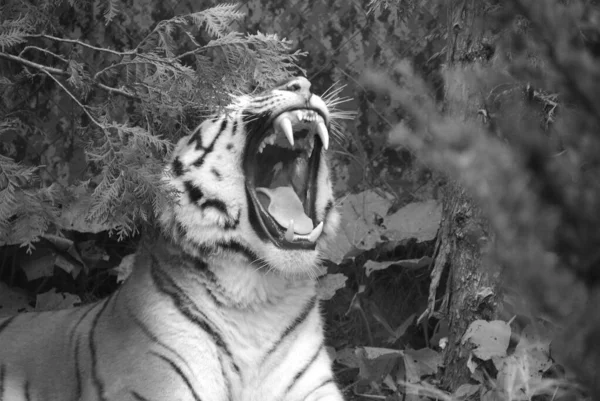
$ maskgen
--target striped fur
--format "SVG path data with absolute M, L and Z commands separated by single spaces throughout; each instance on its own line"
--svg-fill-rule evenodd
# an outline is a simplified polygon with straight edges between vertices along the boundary
M 163 209 L 161 234 L 147 236 L 136 254 L 133 272 L 120 289 L 103 301 L 69 310 L 23 314 L 0 320 L 0 401 L 43 400 L 112 400 L 269 401 L 318 400 L 341 401 L 342 397 L 335 384 L 324 342 L 322 324 L 315 288 L 314 275 L 320 253 L 334 233 L 337 221 L 325 152 L 321 154 L 307 190 L 313 203 L 313 220 L 325 222 L 323 232 L 312 247 L 283 246 L 260 229 L 261 222 L 250 202 L 252 193 L 247 184 L 247 166 L 254 161 L 249 140 L 263 132 L 281 112 L 302 108 L 318 109 L 329 125 L 329 116 L 323 101 L 310 93 L 307 79 L 299 78 L 259 95 L 238 97 L 227 112 L 205 121 L 194 133 L 178 142 L 164 177 L 179 193 L 177 201 Z

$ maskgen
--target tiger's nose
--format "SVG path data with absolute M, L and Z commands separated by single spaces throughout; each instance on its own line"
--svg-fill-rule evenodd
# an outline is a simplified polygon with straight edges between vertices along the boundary
M 308 100 L 311 96 L 310 88 L 311 84 L 307 78 L 303 77 L 297 77 L 292 80 L 285 85 L 285 90 L 292 92 L 298 93 L 304 97 Z

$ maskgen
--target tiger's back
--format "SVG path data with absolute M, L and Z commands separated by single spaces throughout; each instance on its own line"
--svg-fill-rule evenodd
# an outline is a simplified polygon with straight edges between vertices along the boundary
M 323 344 L 323 331 L 313 277 L 320 251 L 334 232 L 337 221 L 325 153 L 328 143 L 329 112 L 323 100 L 309 92 L 308 80 L 300 77 L 262 95 L 239 97 L 228 112 L 206 121 L 193 134 L 179 141 L 165 176 L 180 195 L 176 203 L 162 211 L 162 235 L 148 236 L 136 254 L 133 273 L 118 291 L 99 303 L 70 310 L 21 315 L 0 321 L 0 400 L 293 400 L 342 399 L 334 382 L 329 358 Z

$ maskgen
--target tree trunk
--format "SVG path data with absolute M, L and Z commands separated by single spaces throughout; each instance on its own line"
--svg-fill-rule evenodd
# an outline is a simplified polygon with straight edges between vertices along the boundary
M 461 339 L 470 323 L 477 319 L 492 320 L 496 318 L 499 276 L 499 269 L 489 264 L 482 251 L 490 239 L 486 221 L 461 188 L 449 183 L 444 193 L 443 219 L 440 234 L 441 247 L 439 257 L 445 257 L 449 271 L 445 308 L 441 312 L 446 314 L 449 327 L 449 342 L 445 357 L 445 371 L 442 381 L 443 387 L 453 391 L 462 384 L 467 383 L 471 375 L 466 365 L 471 351 L 461 344 Z
M 471 350 L 461 345 L 461 339 L 471 322 L 478 319 L 489 320 L 496 320 L 498 305 L 498 288 L 500 280 L 500 269 L 492 264 L 489 258 L 485 258 L 483 251 L 490 240 L 488 224 L 479 209 L 462 189 L 453 183 L 448 183 L 443 193 L 443 218 L 440 234 L 441 245 L 438 257 L 445 258 L 449 274 L 446 293 L 441 312 L 446 315 L 449 329 L 449 341 L 445 356 L 445 370 L 442 380 L 443 387 L 451 391 L 456 390 L 460 385 L 468 382 L 471 376 L 467 366 Z M 447 67 L 463 62 L 472 62 L 481 58 L 485 35 L 484 28 L 484 1 L 458 0 L 447 1 L 448 13 L 451 17 L 447 23 L 448 42 Z M 446 111 L 451 114 L 457 114 L 460 110 L 453 110 L 454 104 L 446 104 Z

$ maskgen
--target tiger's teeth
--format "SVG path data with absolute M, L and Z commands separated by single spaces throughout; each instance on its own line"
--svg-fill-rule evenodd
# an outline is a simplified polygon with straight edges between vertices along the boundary
M 294 139 L 292 127 L 292 124 L 289 118 L 284 118 L 281 120 L 280 127 L 281 129 L 285 135 L 289 142 L 292 147 L 294 146 Z
M 317 129 L 319 136 L 321 139 L 323 144 L 323 148 L 327 151 L 329 144 L 329 135 L 325 124 L 323 121 L 319 121 L 317 125 Z
M 320 222 L 318 226 L 312 230 L 312 231 L 308 236 L 308 240 L 311 242 L 316 242 L 316 241 L 321 234 L 323 230 L 323 226 L 324 226 L 323 222 Z
M 285 238 L 288 242 L 292 242 L 294 239 L 294 220 L 292 219 L 290 219 L 290 221 L 288 225 L 288 227 L 285 234 Z

